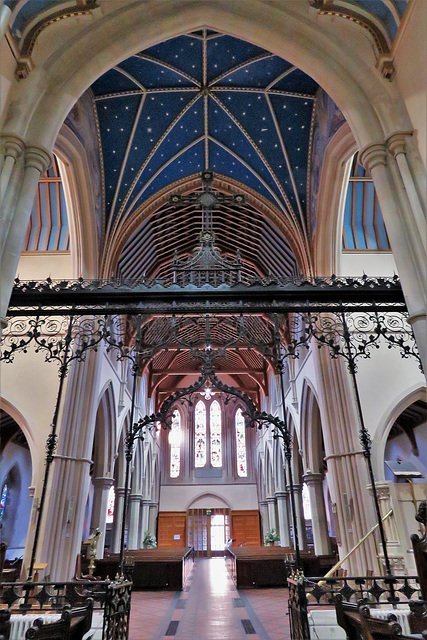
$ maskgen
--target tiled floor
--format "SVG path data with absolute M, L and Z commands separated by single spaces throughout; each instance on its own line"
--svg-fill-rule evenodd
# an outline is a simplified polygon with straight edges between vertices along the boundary
M 270 589 L 237 591 L 222 558 L 197 560 L 183 592 L 133 592 L 130 626 L 130 640 L 202 640 L 290 640 L 287 612 L 287 591 L 283 589 Z

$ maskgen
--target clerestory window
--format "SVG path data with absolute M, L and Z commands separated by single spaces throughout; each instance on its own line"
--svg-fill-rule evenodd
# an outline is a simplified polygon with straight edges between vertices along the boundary
M 181 445 L 181 416 L 179 411 L 175 409 L 172 416 L 171 430 L 169 434 L 170 454 L 170 478 L 177 478 L 180 473 Z
M 195 407 L 195 430 L 194 434 L 195 440 L 195 455 L 194 459 L 196 468 L 204 468 L 209 460 L 212 467 L 221 468 L 223 463 L 222 460 L 222 415 L 220 403 L 216 400 L 212 401 L 207 408 L 206 404 L 203 400 L 199 400 Z
M 245 422 L 242 410 L 238 408 L 235 414 L 235 422 L 236 444 L 237 468 L 238 477 L 247 477 L 247 467 L 246 444 L 246 439 Z

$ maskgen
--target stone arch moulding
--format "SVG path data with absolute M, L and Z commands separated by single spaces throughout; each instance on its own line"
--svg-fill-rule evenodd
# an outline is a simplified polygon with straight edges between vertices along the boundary
M 32 463 L 32 487 L 36 486 L 37 482 L 38 466 L 33 461 L 38 459 L 39 452 L 37 450 L 35 439 L 27 421 L 17 408 L 4 398 L 0 397 L 0 408 L 8 413 L 18 425 L 24 434 L 28 444 Z
M 67 35 L 56 51 L 46 46 L 48 37 L 54 43 L 57 28 L 54 24 L 39 37 L 41 42 L 34 56 L 35 69 L 26 80 L 12 85 L 5 130 L 20 136 L 34 145 L 52 149 L 62 123 L 73 105 L 88 87 L 104 72 L 130 55 L 181 33 L 185 24 L 186 31 L 208 27 L 252 42 L 285 58 L 312 76 L 329 94 L 345 115 L 361 148 L 375 140 L 380 141 L 404 125 L 406 129 L 411 129 L 409 118 L 403 103 L 399 103 L 397 85 L 384 80 L 375 68 L 375 57 L 363 34 L 345 31 L 346 41 L 341 40 L 333 25 L 325 25 L 319 32 L 315 9 L 307 11 L 306 6 L 284 3 L 279 10 L 260 0 L 253 0 L 245 5 L 244 20 L 235 3 L 226 3 L 221 0 L 207 4 L 195 0 L 184 5 L 178 15 L 174 3 L 152 3 L 141 12 L 139 3 L 130 2 L 110 10 L 86 24 L 76 25 L 69 23 Z M 22 109 L 16 109 L 17 102 L 26 106 Z M 40 86 L 45 88 L 40 96 Z
M 316 467 L 320 465 L 321 460 L 316 460 L 321 446 L 321 439 L 323 434 L 322 421 L 319 400 L 312 384 L 307 378 L 304 378 L 301 397 L 301 413 L 300 428 L 301 430 L 300 443 L 304 458 L 305 472 L 309 469 L 313 472 L 317 473 L 322 470 Z M 317 411 L 317 417 L 313 414 Z M 315 422 L 313 425 L 313 418 L 315 418 Z
M 395 421 L 405 409 L 418 400 L 422 400 L 426 401 L 427 391 L 425 386 L 416 385 L 411 391 L 405 390 L 401 397 L 397 399 L 391 410 L 389 408 L 381 421 L 373 439 L 373 452 L 372 459 L 376 466 L 374 470 L 375 476 L 378 482 L 385 482 L 384 464 L 385 450 L 389 433 Z
M 93 194 L 93 189 L 90 178 L 91 173 L 87 161 L 85 150 L 75 134 L 68 127 L 62 126 L 55 143 L 54 152 L 59 161 L 61 175 L 63 182 L 70 233 L 70 241 L 73 277 L 97 278 L 99 269 L 98 264 L 100 239 L 97 232 L 98 225 L 94 215 L 95 209 Z
M 195 497 L 191 499 L 191 500 L 187 505 L 186 510 L 194 508 L 206 508 L 204 507 L 200 507 L 194 506 L 200 501 L 205 500 L 213 500 L 218 501 L 222 506 L 217 508 L 226 508 L 231 509 L 230 505 L 223 497 L 218 494 L 211 492 L 205 493 L 207 492 L 202 492 Z M 213 504 L 212 508 L 216 508 Z
M 108 474 L 113 478 L 114 466 L 114 457 L 116 450 L 116 407 L 112 382 L 109 379 L 105 384 L 99 395 L 95 420 L 94 443 L 97 436 L 100 440 L 98 443 L 97 454 L 101 452 L 101 458 L 96 466 L 98 474 L 100 471 L 102 478 Z
M 314 236 L 314 267 L 316 275 L 323 276 L 334 274 L 339 275 L 341 271 L 341 252 L 345 199 L 347 192 L 347 185 L 350 168 L 349 160 L 357 150 L 357 145 L 348 123 L 344 123 L 334 135 L 328 144 L 324 155 L 319 188 L 319 197 L 316 213 L 316 224 Z

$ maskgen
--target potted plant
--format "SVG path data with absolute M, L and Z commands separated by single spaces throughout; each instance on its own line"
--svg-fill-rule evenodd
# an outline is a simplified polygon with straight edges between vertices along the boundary
M 149 530 L 144 531 L 143 548 L 145 549 L 149 549 L 156 548 L 157 545 L 156 538 L 153 534 L 151 534 Z
M 265 535 L 264 538 L 264 542 L 265 546 L 271 546 L 276 543 L 280 542 L 280 536 L 278 532 L 275 528 L 271 528 L 273 529 L 268 530 Z

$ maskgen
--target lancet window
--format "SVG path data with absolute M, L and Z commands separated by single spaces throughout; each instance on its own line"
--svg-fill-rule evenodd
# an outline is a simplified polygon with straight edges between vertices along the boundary
M 114 517 L 115 495 L 115 493 L 114 486 L 111 486 L 109 491 L 108 500 L 106 524 L 110 524 L 113 523 Z
M 8 487 L 7 483 L 5 483 L 2 490 L 0 498 L 0 523 L 3 519 L 6 505 L 8 494 Z
M 237 472 L 239 477 L 247 477 L 247 466 L 246 445 L 246 441 L 245 422 L 242 410 L 238 408 L 235 414 L 236 449 L 237 463 Z
M 196 405 L 195 410 L 195 467 L 198 468 L 204 467 L 206 464 L 206 408 L 205 403 L 201 400 L 199 400 Z
M 215 399 L 210 406 L 210 449 L 211 465 L 214 467 L 222 467 L 222 450 L 221 409 L 219 403 Z
M 179 476 L 180 472 L 181 444 L 181 416 L 179 411 L 175 409 L 172 417 L 171 430 L 169 435 L 170 453 L 170 478 L 176 478 Z

